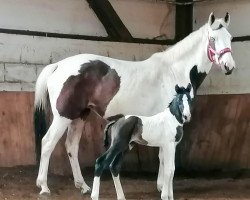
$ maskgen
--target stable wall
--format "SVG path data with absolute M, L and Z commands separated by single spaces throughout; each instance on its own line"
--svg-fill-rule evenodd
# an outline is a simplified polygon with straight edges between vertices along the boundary
M 0 124 L 1 131 L 0 138 L 0 167 L 10 167 L 18 165 L 32 165 L 36 164 L 36 160 L 33 125 L 33 110 L 34 88 L 36 79 L 44 66 L 70 56 L 82 53 L 92 53 L 127 60 L 142 60 L 148 57 L 154 53 L 165 49 L 165 47 L 157 45 L 94 41 L 88 40 L 58 38 L 31 36 L 1 33 L 1 31 L 7 29 L 37 31 L 52 33 L 57 33 L 106 37 L 107 33 L 103 26 L 90 8 L 87 2 L 82 0 L 75 0 L 69 1 L 63 0 L 53 1 L 47 0 L 41 1 L 37 0 L 9 1 L 0 0 L 0 92 L 1 100 L 0 113 L 1 117 Z M 111 1 L 115 8 L 117 13 L 121 13 L 121 18 L 134 37 L 143 38 L 153 38 L 163 35 L 171 39 L 174 33 L 174 22 L 167 16 L 174 16 L 175 9 L 165 3 L 152 1 L 136 1 L 135 3 L 138 8 L 137 12 L 139 15 L 135 21 L 130 18 L 131 13 L 127 13 L 122 9 L 131 10 L 131 1 Z M 102 149 L 100 144 L 103 140 L 95 133 L 100 133 L 99 128 L 93 121 L 85 126 L 85 130 L 82 137 L 80 149 L 80 161 L 82 167 L 89 166 L 93 166 L 94 161 Z M 61 144 L 57 145 L 51 161 L 51 170 L 57 173 L 65 173 L 69 171 L 67 157 L 62 138 Z M 134 163 L 139 161 L 133 155 L 129 160 Z M 148 19 L 148 23 L 139 23 L 143 18 Z M 143 10 L 148 10 L 144 14 Z
M 3 149 L 0 155 L 0 166 L 10 166 L 35 164 L 35 153 L 32 111 L 33 94 L 35 81 L 43 67 L 48 64 L 79 53 L 94 53 L 126 60 L 143 60 L 155 52 L 165 50 L 166 46 L 156 45 L 93 41 L 72 39 L 54 38 L 8 34 L 0 33 L 0 90 L 5 91 L 1 93 L 1 103 L 0 112 L 1 116 L 0 125 L 1 130 L 0 145 Z M 250 72 L 248 66 L 250 54 L 249 41 L 233 42 L 232 46 L 237 68 L 231 76 L 226 76 L 218 69 L 214 68 L 200 88 L 196 106 L 193 116 L 193 120 L 188 126 L 183 141 L 179 146 L 178 157 L 178 167 L 188 170 L 235 169 L 249 168 L 250 157 L 246 156 L 250 153 L 248 142 L 250 114 L 246 111 L 249 104 L 249 93 L 250 87 L 248 79 Z M 33 1 L 25 0 L 21 2 L 12 0 L 8 1 L 0 0 L 0 28 L 16 29 L 84 35 L 106 36 L 106 32 L 96 17 L 84 1 L 74 0 L 70 3 L 62 0 L 58 6 L 56 1 Z M 131 1 L 123 0 L 110 0 L 117 12 L 134 37 L 153 38 L 164 34 L 170 38 L 174 38 L 174 10 L 161 1 L 134 1 L 135 5 L 148 11 L 144 17 L 142 11 L 135 11 L 141 14 L 136 20 L 131 18 L 131 13 L 125 11 L 137 9 L 131 6 Z M 214 9 L 217 16 L 224 16 L 226 6 L 231 15 L 231 23 L 230 30 L 233 36 L 249 35 L 248 28 L 239 25 L 240 16 L 249 16 L 247 10 L 250 6 L 247 0 L 240 0 L 236 1 L 217 1 L 213 3 L 202 3 L 194 5 L 194 30 L 206 23 L 209 13 Z M 80 149 L 80 161 L 82 167 L 92 166 L 97 155 L 104 149 L 100 146 L 101 136 L 98 132 L 101 123 L 100 119 L 94 119 L 99 123 L 93 126 L 94 122 L 88 122 L 83 133 Z M 127 157 L 126 169 L 143 169 L 149 171 L 157 171 L 157 149 L 141 147 L 134 149 L 132 154 Z M 51 170 L 56 173 L 65 174 L 69 172 L 69 164 L 63 142 L 58 145 L 51 161 Z M 170 19 L 165 26 L 165 18 Z M 147 19 L 147 24 L 143 19 Z M 165 29 L 161 27 L 169 27 Z

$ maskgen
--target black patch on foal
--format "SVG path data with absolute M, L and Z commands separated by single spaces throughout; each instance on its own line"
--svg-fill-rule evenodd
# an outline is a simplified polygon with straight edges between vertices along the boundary
M 132 116 L 128 118 L 123 117 L 119 119 L 115 122 L 114 121 L 109 123 L 105 129 L 105 133 L 106 135 L 106 131 L 111 131 L 111 135 L 108 136 L 112 137 L 112 143 L 108 150 L 101 156 L 96 160 L 95 169 L 95 176 L 96 176 L 100 177 L 102 173 L 105 168 L 110 167 L 110 169 L 113 175 L 116 176 L 118 175 L 121 167 L 121 165 L 123 158 L 123 154 L 128 150 L 129 144 L 133 135 L 137 134 L 141 130 L 141 119 L 135 116 Z
M 105 126 L 104 133 L 104 147 L 107 148 L 108 148 L 111 142 L 111 130 L 110 130 L 112 126 L 116 121 L 112 121 L 110 122 Z
M 110 129 L 113 124 L 118 120 L 123 117 L 125 116 L 122 114 L 119 114 L 106 118 L 106 120 L 111 121 L 105 126 L 104 133 L 104 147 L 107 148 L 109 147 L 111 141 L 110 132 L 111 130 Z
M 128 146 L 130 143 L 132 138 L 138 135 L 141 135 L 137 138 L 141 137 L 142 131 L 142 122 L 140 118 L 136 116 L 131 116 L 126 119 L 125 118 L 125 117 L 119 119 L 111 128 L 112 135 L 110 136 L 114 139 L 113 140 L 114 145 L 124 150 L 128 148 Z
M 194 95 L 196 95 L 197 91 L 197 90 L 200 86 L 201 84 L 204 80 L 207 75 L 207 73 L 206 72 L 200 73 L 202 72 L 198 72 L 198 69 L 196 64 L 191 70 L 190 73 L 190 78 L 192 86 L 194 91 Z
M 106 120 L 111 121 L 116 121 L 121 118 L 125 116 L 122 114 L 116 114 L 118 115 L 111 116 L 107 118 L 106 119 Z
M 93 108 L 99 115 L 103 116 L 110 101 L 118 91 L 120 86 L 120 78 L 115 70 L 110 68 L 107 64 L 99 60 L 94 60 L 87 63 L 82 64 L 78 75 L 73 75 L 69 77 L 65 82 L 59 95 L 57 100 L 56 107 L 60 115 L 69 119 L 73 119 L 80 118 L 85 119 L 89 113 L 89 107 Z

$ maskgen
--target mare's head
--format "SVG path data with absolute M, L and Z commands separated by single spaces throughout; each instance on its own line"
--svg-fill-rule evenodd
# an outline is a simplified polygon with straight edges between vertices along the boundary
M 221 68 L 223 72 L 227 75 L 231 74 L 232 72 L 235 67 L 235 62 L 232 56 L 231 45 L 232 36 L 231 35 L 228 31 L 228 27 L 230 23 L 230 16 L 227 12 L 224 18 L 216 19 L 213 13 L 211 13 L 208 20 L 208 43 L 207 52 L 209 60 Z
M 191 98 L 190 94 L 191 88 L 191 84 L 189 83 L 187 87 L 188 88 L 180 87 L 177 84 L 175 87 L 176 95 L 175 97 L 169 105 L 170 112 L 175 116 L 178 121 L 182 124 L 186 122 L 189 122 L 191 118 Z

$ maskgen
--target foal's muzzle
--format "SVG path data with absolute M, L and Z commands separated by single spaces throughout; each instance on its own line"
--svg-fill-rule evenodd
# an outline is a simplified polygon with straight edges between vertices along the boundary
M 189 122 L 191 119 L 191 115 L 184 115 L 184 120 L 185 122 Z

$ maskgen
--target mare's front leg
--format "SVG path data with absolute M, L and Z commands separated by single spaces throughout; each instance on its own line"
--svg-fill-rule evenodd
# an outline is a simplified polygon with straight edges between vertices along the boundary
M 70 162 L 70 163 L 72 170 L 74 179 L 75 187 L 81 189 L 81 193 L 84 194 L 87 192 L 89 192 L 91 190 L 89 186 L 86 184 L 82 175 L 79 163 L 78 157 L 79 143 L 81 138 L 84 122 L 80 119 L 75 119 L 68 127 L 67 137 L 66 140 L 65 145 Z
M 169 193 L 169 185 L 171 178 L 172 170 L 173 172 L 171 158 L 174 157 L 175 151 L 175 144 L 174 142 L 170 142 L 165 146 L 163 148 L 163 155 L 164 165 L 163 172 L 164 176 L 163 181 L 163 185 L 162 189 L 161 198 L 163 200 L 172 200 L 173 198 L 173 194 Z
M 112 174 L 112 176 L 114 183 L 117 195 L 117 199 L 120 200 L 126 200 L 125 197 L 120 181 L 119 174 L 121 169 L 123 158 L 123 152 L 122 152 L 118 154 L 113 161 L 110 166 L 110 170 Z
M 159 168 L 157 180 L 157 188 L 160 193 L 162 190 L 163 185 L 164 173 L 164 164 L 163 153 L 163 149 L 161 146 L 159 149 Z

